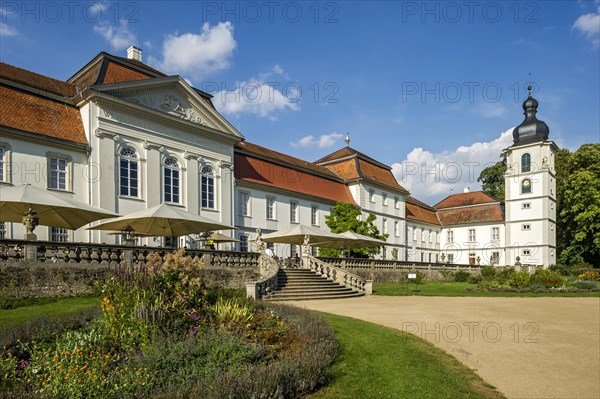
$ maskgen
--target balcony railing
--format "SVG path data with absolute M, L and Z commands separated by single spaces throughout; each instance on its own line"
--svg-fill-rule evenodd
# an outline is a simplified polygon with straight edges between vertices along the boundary
M 342 268 L 357 270 L 397 271 L 406 270 L 454 270 L 475 271 L 480 269 L 481 265 L 456 264 L 433 262 L 424 262 L 404 261 L 358 258 L 323 257 L 322 257 L 318 257 L 318 259 L 335 266 Z

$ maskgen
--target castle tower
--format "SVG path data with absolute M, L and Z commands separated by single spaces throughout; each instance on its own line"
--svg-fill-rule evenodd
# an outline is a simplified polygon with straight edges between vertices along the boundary
M 547 267 L 556 263 L 556 201 L 555 152 L 558 148 L 554 142 L 548 139 L 549 129 L 546 123 L 537 119 L 538 101 L 531 96 L 531 86 L 529 86 L 530 93 L 523 105 L 525 120 L 513 130 L 513 144 L 505 150 L 508 168 L 505 178 L 506 263 L 513 266 L 519 259 L 522 265 L 541 265 Z

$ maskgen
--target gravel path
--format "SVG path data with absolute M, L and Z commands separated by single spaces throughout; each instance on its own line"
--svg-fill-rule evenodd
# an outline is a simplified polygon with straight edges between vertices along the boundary
M 600 399 L 600 298 L 493 298 L 471 297 L 399 297 L 369 296 L 352 299 L 308 301 L 292 302 L 296 306 L 355 318 L 409 332 L 427 340 L 454 356 L 511 399 L 523 398 L 548 399 L 555 398 Z

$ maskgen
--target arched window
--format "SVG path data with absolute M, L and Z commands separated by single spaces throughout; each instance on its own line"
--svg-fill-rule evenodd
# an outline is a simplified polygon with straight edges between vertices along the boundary
M 523 194 L 532 192 L 532 187 L 531 180 L 529 179 L 525 179 L 522 181 L 521 188 L 521 193 Z
M 129 147 L 124 147 L 120 152 L 120 195 L 125 196 L 138 197 L 138 184 L 139 180 L 138 173 L 138 161 L 135 150 Z
M 521 171 L 524 172 L 530 172 L 531 168 L 531 157 L 529 153 L 526 153 L 522 155 L 521 160 Z
M 180 172 L 178 162 L 174 157 L 170 157 L 165 160 L 164 165 L 164 201 L 166 202 L 179 203 L 180 183 Z
M 201 171 L 202 177 L 201 185 L 202 195 L 202 201 L 201 205 L 203 208 L 215 209 L 215 180 L 213 168 L 210 166 L 204 166 Z

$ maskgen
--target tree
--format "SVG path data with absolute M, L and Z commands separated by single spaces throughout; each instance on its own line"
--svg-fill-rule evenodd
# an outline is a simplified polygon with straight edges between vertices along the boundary
M 504 202 L 505 196 L 505 180 L 504 176 L 507 170 L 507 164 L 506 157 L 503 153 L 502 160 L 492 165 L 487 167 L 482 170 L 477 180 L 477 181 L 482 183 L 482 191 L 487 194 L 499 200 L 503 206 Z
M 361 220 L 362 212 L 359 208 L 349 203 L 338 202 L 331 210 L 329 215 L 325 217 L 327 225 L 333 233 L 340 233 L 348 231 L 352 231 L 364 235 L 383 240 L 385 241 L 389 235 L 387 234 L 381 234 L 375 224 L 376 216 L 370 213 L 366 219 Z M 378 253 L 380 249 L 366 248 L 350 249 L 350 257 L 360 257 L 365 258 L 374 253 Z M 337 249 L 324 248 L 320 248 L 319 252 L 320 256 L 335 257 L 340 255 L 341 251 Z
M 557 173 L 558 224 L 557 231 L 559 258 L 560 262 L 568 265 L 588 263 L 600 268 L 600 144 L 587 144 L 581 146 L 575 153 L 561 152 L 561 165 L 557 157 L 555 162 Z

